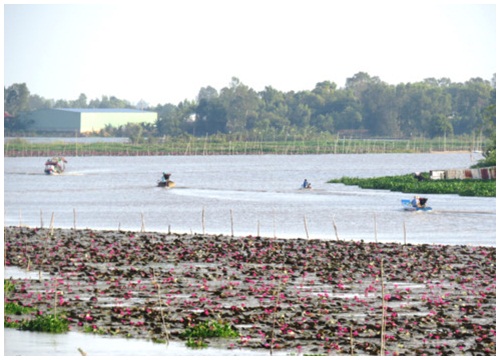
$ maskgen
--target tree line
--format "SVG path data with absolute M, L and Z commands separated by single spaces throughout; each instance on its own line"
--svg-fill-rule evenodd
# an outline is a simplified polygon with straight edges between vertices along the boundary
M 347 79 L 344 88 L 330 81 L 320 82 L 311 90 L 282 92 L 269 85 L 259 93 L 233 76 L 228 86 L 218 90 L 210 86 L 201 88 L 195 100 L 185 100 L 176 105 L 168 103 L 150 107 L 142 101 L 136 105 L 113 96 L 90 100 L 83 93 L 75 100 L 50 100 L 31 94 L 26 84 L 14 84 L 4 89 L 4 108 L 12 117 L 6 117 L 4 123 L 5 135 L 13 134 L 29 130 L 29 112 L 45 108 L 138 108 L 158 112 L 158 119 L 155 124 L 141 124 L 141 136 L 150 137 L 207 136 L 226 133 L 239 139 L 255 139 L 263 136 L 281 139 L 298 135 L 302 137 L 333 134 L 352 137 L 382 137 L 397 138 L 453 136 L 476 134 L 494 136 L 496 120 L 496 73 L 490 81 L 475 77 L 463 83 L 456 83 L 447 78 L 428 78 L 420 82 L 392 85 L 364 72 L 359 72 Z M 130 130 L 125 126 L 118 128 L 107 126 L 96 135 L 117 136 Z

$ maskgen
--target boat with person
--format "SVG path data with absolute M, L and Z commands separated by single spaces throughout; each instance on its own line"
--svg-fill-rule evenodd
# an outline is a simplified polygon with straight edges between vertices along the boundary
M 175 182 L 171 181 L 170 178 L 171 174 L 169 173 L 164 172 L 162 175 L 162 178 L 157 182 L 157 186 L 160 187 L 167 188 L 171 188 L 175 187 Z
M 175 182 L 171 181 L 172 180 L 168 180 L 166 181 L 158 181 L 157 185 L 158 187 L 171 188 L 175 187 Z
M 45 162 L 45 168 L 44 170 L 45 174 L 50 175 L 58 175 L 62 174 L 65 170 L 65 165 L 68 161 L 64 158 L 65 157 L 55 156 Z
M 432 207 L 427 206 L 427 203 L 428 199 L 426 198 L 415 196 L 413 200 L 406 199 L 402 199 L 401 202 L 405 211 L 431 211 Z
M 312 186 L 310 182 L 309 183 L 307 179 L 304 179 L 304 180 L 302 184 L 300 189 L 303 190 L 312 189 Z

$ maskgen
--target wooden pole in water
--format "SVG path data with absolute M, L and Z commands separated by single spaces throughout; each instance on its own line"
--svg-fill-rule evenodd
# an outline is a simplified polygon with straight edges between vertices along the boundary
M 142 212 L 141 213 L 141 232 L 144 232 L 145 231 L 144 216 Z
M 43 228 L 44 224 L 43 223 L 43 213 L 41 209 L 40 210 L 40 228 Z
M 273 233 L 275 240 L 276 238 L 276 229 L 275 214 L 275 210 L 273 207 Z
M 257 224 L 257 236 L 260 237 L 260 222 L 258 219 Z
M 74 207 L 73 211 L 74 219 L 74 230 L 76 230 L 76 210 Z
M 304 223 L 306 235 L 306 237 L 309 241 L 309 234 L 308 229 L 306 216 L 304 214 Z
M 375 241 L 377 244 L 377 228 L 376 213 L 374 213 L 374 229 Z
M 406 245 L 406 228 L 405 221 L 403 221 L 403 225 L 404 239 L 404 245 Z
M 339 241 L 339 238 L 337 228 L 335 221 L 335 219 L 333 215 L 332 217 L 333 225 L 337 241 L 338 239 Z
M 19 227 L 22 227 L 22 210 L 20 210 L 19 215 Z
M 50 232 L 51 236 L 53 235 L 54 225 L 54 213 L 52 213 L 50 225 Z
M 203 206 L 202 211 L 202 234 L 205 235 L 205 210 Z
M 233 217 L 233 213 L 232 209 L 230 209 L 230 213 L 231 229 L 231 235 L 233 238 L 234 234 L 234 226 Z

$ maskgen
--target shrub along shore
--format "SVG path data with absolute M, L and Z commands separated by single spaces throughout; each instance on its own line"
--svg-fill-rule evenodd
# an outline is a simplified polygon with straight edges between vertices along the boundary
M 215 322 L 230 327 L 230 334 L 237 333 L 237 337 L 225 340 L 206 338 L 190 339 L 196 343 L 233 348 L 267 349 L 271 353 L 280 351 L 288 354 L 373 355 L 385 354 L 392 355 L 496 355 L 496 248 L 480 246 L 418 245 L 356 241 L 316 240 L 143 232 L 5 227 L 5 265 L 40 271 L 40 279 L 10 279 L 9 288 L 4 302 L 37 309 L 38 314 L 56 312 L 67 319 L 73 331 L 139 338 L 160 342 L 183 340 L 187 330 Z M 12 324 L 34 314 L 6 315 L 4 322 Z M 86 344 L 74 344 L 84 351 Z

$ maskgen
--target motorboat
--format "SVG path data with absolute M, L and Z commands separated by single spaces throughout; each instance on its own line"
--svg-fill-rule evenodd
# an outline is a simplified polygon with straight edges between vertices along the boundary
M 430 207 L 426 205 L 428 198 L 419 198 L 419 206 L 416 206 L 412 204 L 412 200 L 406 199 L 402 199 L 401 202 L 405 211 L 430 211 L 433 209 Z
M 45 168 L 44 170 L 45 174 L 50 175 L 58 175 L 62 174 L 65 170 L 65 165 L 68 161 L 63 157 L 57 157 L 57 156 L 50 159 L 48 159 L 45 163 Z
M 171 188 L 175 187 L 175 182 L 171 181 L 172 180 L 169 180 L 165 181 L 158 181 L 157 186 L 160 187 L 167 188 Z

